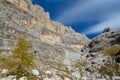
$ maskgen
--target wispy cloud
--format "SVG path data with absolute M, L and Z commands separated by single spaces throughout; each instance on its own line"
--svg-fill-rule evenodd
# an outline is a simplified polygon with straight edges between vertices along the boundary
M 77 2 L 77 4 L 76 4 L 70 8 L 61 13 L 60 14 L 56 19 L 58 21 L 62 22 L 64 24 L 71 25 L 69 24 L 74 24 L 82 22 L 85 22 L 86 24 L 90 22 L 95 21 L 100 22 L 95 24 L 95 25 L 88 27 L 90 28 L 87 28 L 92 30 L 88 32 L 83 32 L 86 33 L 88 33 L 86 34 L 93 32 L 93 31 L 95 32 L 99 32 L 101 28 L 101 30 L 105 29 L 103 28 L 107 26 L 113 28 L 119 28 L 118 25 L 120 25 L 119 22 L 120 24 L 119 20 L 120 22 L 120 17 L 116 17 L 115 13 L 116 15 L 120 10 L 120 0 L 85 0 L 85 1 L 81 3 L 81 0 Z M 120 16 L 119 14 L 118 16 Z
M 84 30 L 83 33 L 88 34 L 93 34 L 98 33 L 103 31 L 105 27 L 109 27 L 113 30 L 117 30 L 116 29 L 120 28 L 120 13 L 119 15 L 115 15 L 117 16 L 110 19 L 104 21 L 100 23 L 93 26 L 91 26 Z
M 46 2 L 61 2 L 61 0 L 46 0 Z

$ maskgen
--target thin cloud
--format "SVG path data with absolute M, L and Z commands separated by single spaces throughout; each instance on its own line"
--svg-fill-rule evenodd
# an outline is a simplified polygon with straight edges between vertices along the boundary
M 61 2 L 61 0 L 46 0 L 46 2 Z
M 83 22 L 87 24 L 89 24 L 91 22 L 95 24 L 96 25 L 93 25 L 89 27 L 88 25 L 87 29 L 88 28 L 86 31 L 85 29 L 83 33 L 88 34 L 97 33 L 102 31 L 100 30 L 102 30 L 106 27 L 111 27 L 112 29 L 116 29 L 120 28 L 119 25 L 120 27 L 120 17 L 117 16 L 120 16 L 120 15 L 115 15 L 119 13 L 117 12 L 120 12 L 120 7 L 119 3 L 120 5 L 120 0 L 87 0 L 85 1 L 81 3 L 81 1 L 78 1 L 78 2 L 77 6 L 76 4 L 70 8 L 66 10 L 61 13 L 60 14 L 56 19 L 56 21 L 62 22 L 63 24 L 68 25 L 76 24 L 77 22 L 77 24 Z M 80 27 L 82 27 L 81 25 Z M 96 22 L 98 23 L 95 23 Z
M 108 14 L 114 10 L 114 7 L 112 7 L 120 4 L 120 1 L 116 0 L 90 0 L 88 1 L 83 1 L 85 2 L 81 4 L 81 1 L 79 1 L 77 5 L 75 3 L 75 6 L 71 7 L 72 8 L 65 10 L 67 11 L 62 12 L 60 16 L 59 14 L 59 17 L 56 18 L 56 20 L 61 22 L 65 24 L 69 24 L 74 23 L 81 21 L 85 21 L 93 19 L 96 19 L 103 18 L 102 16 L 106 14 Z
M 95 25 L 88 28 L 83 31 L 82 33 L 87 34 L 92 34 L 99 33 L 103 31 L 105 27 L 109 27 L 113 30 L 115 30 L 119 28 L 120 28 L 120 21 L 119 23 L 120 19 L 120 13 L 119 15 L 115 15 L 117 16 L 112 18 L 108 20 L 107 20 Z

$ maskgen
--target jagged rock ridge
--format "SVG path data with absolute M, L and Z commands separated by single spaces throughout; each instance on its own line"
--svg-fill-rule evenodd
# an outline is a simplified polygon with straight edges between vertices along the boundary
M 32 50 L 36 52 L 37 56 L 41 55 L 39 56 L 50 57 L 46 59 L 61 61 L 64 61 L 62 60 L 65 56 L 65 52 L 64 48 L 71 50 L 68 48 L 74 48 L 72 49 L 78 48 L 78 49 L 83 47 L 84 44 L 90 40 L 84 35 L 76 33 L 71 27 L 66 27 L 60 23 L 53 21 L 50 20 L 48 12 L 44 12 L 43 8 L 37 5 L 33 5 L 30 0 L 1 0 L 0 3 L 0 36 L 1 48 L 4 49 L 12 49 L 16 44 L 16 39 L 17 41 L 19 37 L 24 37 L 30 41 L 32 42 Z M 60 51 L 59 53 L 56 51 Z M 44 45 L 45 44 L 47 45 Z M 66 47 L 67 46 L 69 47 Z M 47 51 L 44 51 L 45 50 Z M 56 56 L 58 57 L 55 57 Z
M 106 32 L 98 36 L 93 39 L 92 40 L 89 45 L 90 51 L 91 52 L 98 52 L 105 49 L 106 48 L 112 46 L 116 44 L 120 44 L 120 30 L 116 31 L 114 31 Z
M 83 35 L 79 35 L 74 32 L 71 27 L 66 27 L 60 23 L 53 21 L 51 21 L 49 17 L 49 13 L 48 12 L 44 12 L 43 8 L 39 7 L 41 6 L 35 5 L 31 5 L 33 4 L 29 1 L 31 0 L 1 0 L 1 8 L 0 6 L 1 19 L 0 24 L 1 22 L 1 27 L 4 26 L 12 28 L 16 28 L 18 30 L 26 33 L 26 35 L 33 36 L 37 39 L 41 39 L 39 40 L 51 43 L 61 44 L 65 44 L 62 37 L 66 34 L 69 36 L 69 35 L 73 34 L 77 36 L 79 36 L 75 38 L 80 39 L 81 36 L 82 37 L 84 38 L 81 38 L 82 42 L 84 41 L 86 42 L 89 40 Z M 14 30 L 13 29 L 8 31 L 11 33 L 14 33 Z M 19 36 L 13 36 L 17 38 Z M 77 42 L 81 43 L 80 41 Z
M 45 10 L 41 7 L 37 5 L 33 5 L 30 0 L 0 0 L 0 49 L 1 51 L 0 52 L 1 56 L 8 56 L 11 54 L 11 50 L 16 46 L 16 42 L 20 37 L 24 37 L 28 40 L 31 41 L 32 45 L 30 50 L 34 53 L 34 61 L 36 64 L 36 69 L 40 72 L 44 72 L 48 70 L 53 73 L 54 77 L 56 76 L 60 79 L 60 75 L 64 73 L 65 76 L 66 74 L 64 70 L 65 70 L 68 64 L 69 65 L 74 64 L 76 60 L 81 60 L 80 58 L 81 56 L 80 55 L 82 54 L 80 50 L 89 40 L 85 35 L 79 34 L 74 31 L 71 27 L 65 26 L 58 22 L 52 21 L 50 20 L 49 13 L 44 11 Z M 59 76 L 58 76 L 55 74 L 56 70 L 59 72 Z M 40 76 L 44 76 L 48 74 L 42 74 L 44 75 L 40 75 Z M 66 76 L 73 77 L 69 75 L 68 75 Z

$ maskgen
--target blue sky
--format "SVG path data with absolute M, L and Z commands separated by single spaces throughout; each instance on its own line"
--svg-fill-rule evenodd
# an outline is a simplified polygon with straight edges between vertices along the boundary
M 72 26 L 72 27 L 76 32 L 85 34 L 90 38 L 92 38 L 96 36 L 102 32 L 105 27 L 109 27 L 113 30 L 116 30 L 120 28 L 120 0 L 32 0 L 33 3 L 42 6 L 45 10 L 46 11 L 50 13 L 50 16 L 52 20 L 58 21 L 65 25 Z

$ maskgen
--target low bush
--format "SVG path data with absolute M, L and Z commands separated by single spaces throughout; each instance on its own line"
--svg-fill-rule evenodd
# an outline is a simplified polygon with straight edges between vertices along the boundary
M 113 64 L 104 64 L 104 66 L 103 66 L 99 69 L 99 73 L 103 76 L 107 76 L 105 75 L 110 76 L 108 77 L 112 80 L 112 77 L 115 76 L 120 76 L 120 65 L 116 63 L 111 63 Z
M 104 49 L 102 53 L 107 56 L 109 56 L 113 58 L 114 56 L 115 58 L 115 56 L 120 50 L 120 46 L 118 45 L 114 45 L 112 46 L 111 46 L 105 49 L 105 51 Z

